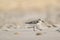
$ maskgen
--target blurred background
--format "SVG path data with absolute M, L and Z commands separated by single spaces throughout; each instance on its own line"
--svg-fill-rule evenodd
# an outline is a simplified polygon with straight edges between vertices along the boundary
M 47 5 L 54 6 L 52 7 L 60 6 L 60 0 L 0 0 L 0 12 L 6 12 L 10 11 L 8 12 L 12 11 L 16 11 L 17 13 L 17 11 L 19 12 L 22 11 L 20 12 L 24 11 L 22 12 L 31 11 L 40 11 L 38 12 L 42 11 L 46 11 L 47 9 Z
M 13 22 L 15 22 L 19 24 L 21 24 L 25 21 L 34 19 L 41 18 L 45 20 L 48 20 L 53 21 L 51 22 L 58 24 L 56 23 L 60 23 L 59 20 L 60 22 L 60 18 L 57 16 L 60 15 L 60 0 L 0 0 L 0 21 L 1 25 L 3 23 L 10 22 L 8 23 Z M 58 19 L 58 20 L 57 21 L 57 19 Z
M 60 6 L 60 0 L 0 0 L 0 40 L 60 40 Z M 36 29 L 36 31 L 33 31 L 33 29 L 26 28 L 31 26 L 32 25 L 28 25 L 26 26 L 25 22 L 36 20 L 38 19 L 42 19 L 43 20 L 43 24 L 40 20 L 40 23 L 37 24 L 39 27 L 40 28 L 44 30 L 40 31 Z M 57 26 L 55 25 L 54 24 L 55 24 L 59 25 L 59 26 L 55 27 L 53 27 L 53 26 Z M 52 23 L 51 26 L 49 23 L 48 25 L 48 22 Z M 44 23 L 45 21 L 47 24 L 47 25 Z M 52 25 L 53 23 L 53 25 L 52 27 Z

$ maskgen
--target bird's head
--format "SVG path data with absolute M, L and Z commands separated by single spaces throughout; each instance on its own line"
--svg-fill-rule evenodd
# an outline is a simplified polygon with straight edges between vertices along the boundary
M 41 19 L 38 19 L 38 21 L 41 21 Z

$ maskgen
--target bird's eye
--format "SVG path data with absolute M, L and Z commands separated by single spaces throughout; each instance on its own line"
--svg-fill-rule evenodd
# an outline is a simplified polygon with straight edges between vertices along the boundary
M 40 18 L 39 20 L 41 20 Z

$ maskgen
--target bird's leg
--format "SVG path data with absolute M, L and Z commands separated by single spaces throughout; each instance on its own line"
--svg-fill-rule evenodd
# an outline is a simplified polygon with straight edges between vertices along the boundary
M 33 31 L 35 31 L 35 26 L 33 26 Z

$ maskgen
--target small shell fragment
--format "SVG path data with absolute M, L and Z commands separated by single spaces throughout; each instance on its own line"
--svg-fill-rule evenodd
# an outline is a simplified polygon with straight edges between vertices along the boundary
M 19 33 L 21 32 L 17 32 L 13 34 L 18 35 L 21 34 Z
M 56 31 L 60 32 L 60 30 L 58 28 Z
M 42 33 L 36 33 L 37 36 L 42 35 Z

